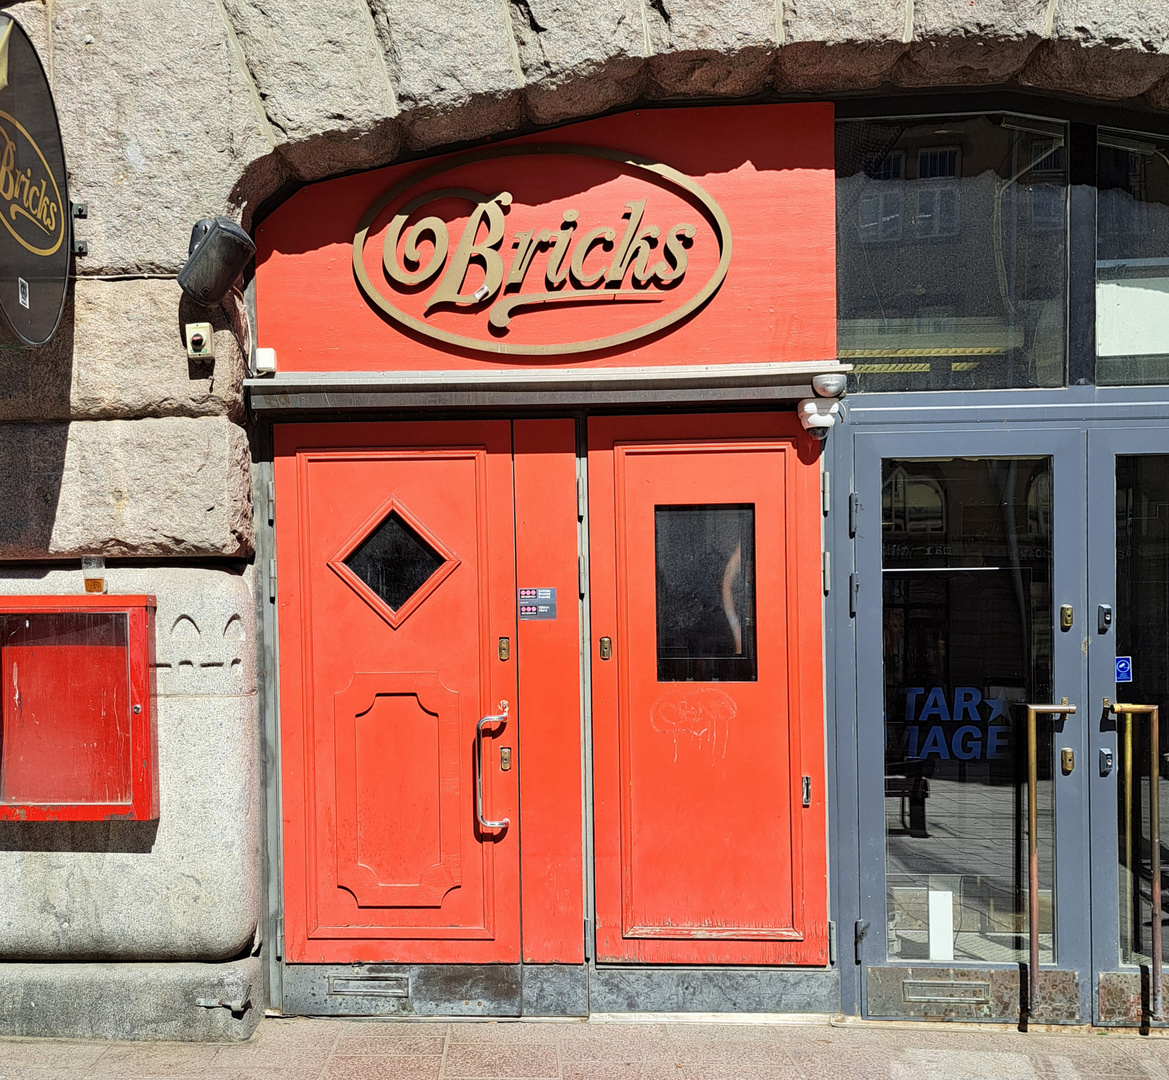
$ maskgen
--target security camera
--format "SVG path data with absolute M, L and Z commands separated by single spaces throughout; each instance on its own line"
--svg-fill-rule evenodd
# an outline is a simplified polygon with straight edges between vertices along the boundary
M 821 397 L 829 398 L 842 396 L 846 388 L 847 378 L 842 372 L 816 374 L 812 380 L 812 387 L 815 394 Z
M 830 428 L 834 425 L 841 410 L 840 402 L 834 399 L 814 397 L 803 399 L 798 403 L 797 411 L 802 427 L 813 436 L 822 440 L 826 437 Z
M 255 254 L 255 245 L 246 232 L 228 217 L 204 218 L 195 224 L 190 239 L 188 260 L 178 275 L 178 284 L 192 300 L 203 306 L 212 307 L 221 303 L 248 262 Z

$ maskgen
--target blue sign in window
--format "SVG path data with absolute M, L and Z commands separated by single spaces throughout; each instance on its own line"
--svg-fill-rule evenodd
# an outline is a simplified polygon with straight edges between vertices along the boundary
M 1129 683 L 1133 681 L 1132 664 L 1132 658 L 1128 656 L 1117 656 L 1115 659 L 1115 681 L 1118 683 Z

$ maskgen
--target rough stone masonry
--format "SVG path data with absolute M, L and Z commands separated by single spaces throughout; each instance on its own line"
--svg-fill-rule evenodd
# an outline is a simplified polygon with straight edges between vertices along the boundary
M 1169 21 L 1163 0 L 316 0 L 27 0 L 2 5 L 32 36 L 52 81 L 68 156 L 71 195 L 90 207 L 77 233 L 88 243 L 57 339 L 43 350 L 5 352 L 0 361 L 0 587 L 11 593 L 80 590 L 79 554 L 94 551 L 138 560 L 109 574 L 111 589 L 158 595 L 162 817 L 156 831 L 62 826 L 0 830 L 0 1033 L 236 1040 L 252 1032 L 261 1010 L 259 775 L 250 458 L 240 386 L 244 358 L 225 315 L 216 312 L 214 365 L 189 365 L 180 328 L 192 315 L 174 281 L 195 219 L 228 212 L 248 227 L 258 206 L 284 186 L 390 162 L 400 155 L 590 116 L 642 99 L 700 101 L 775 92 L 826 93 L 875 87 L 968 87 L 1011 83 L 1169 112 Z M 196 997 L 240 1002 L 240 1010 L 199 1008 Z

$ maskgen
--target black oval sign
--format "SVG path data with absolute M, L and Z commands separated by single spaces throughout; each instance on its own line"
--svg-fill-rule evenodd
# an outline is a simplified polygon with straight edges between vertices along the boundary
M 71 255 L 71 226 L 64 154 L 53 96 L 36 50 L 18 22 L 0 15 L 0 223 L 0 312 L 20 341 L 33 346 L 48 343 L 58 326 L 65 299 Z

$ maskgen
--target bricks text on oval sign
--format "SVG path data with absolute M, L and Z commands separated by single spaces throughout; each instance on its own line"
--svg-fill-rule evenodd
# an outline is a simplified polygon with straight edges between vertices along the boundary
M 702 307 L 717 291 L 725 278 L 731 255 L 730 225 L 718 204 L 694 181 L 668 166 L 622 152 L 574 145 L 540 144 L 472 151 L 425 168 L 392 188 L 368 209 L 353 240 L 353 268 L 358 284 L 368 300 L 399 324 L 444 343 L 486 352 L 518 354 L 579 353 L 626 345 L 677 323 Z M 576 234 L 579 211 L 569 205 L 561 215 L 560 228 L 524 228 L 513 233 L 514 254 L 506 266 L 503 251 L 507 213 L 514 197 L 506 190 L 491 195 L 463 186 L 438 187 L 408 199 L 408 193 L 429 178 L 492 159 L 540 155 L 599 158 L 675 194 L 694 207 L 709 227 L 718 247 L 719 261 L 700 288 L 672 310 L 632 329 L 582 341 L 523 343 L 506 341 L 509 324 L 518 311 L 556 304 L 626 303 L 650 305 L 655 313 L 687 273 L 689 247 L 696 242 L 700 227 L 685 219 L 667 226 L 645 221 L 648 199 L 628 199 L 619 220 Z M 364 260 L 364 248 L 375 220 L 390 207 L 396 207 L 385 233 L 381 263 L 392 295 L 386 296 L 375 286 Z M 435 213 L 409 223 L 417 210 L 442 199 L 464 200 L 473 207 L 452 250 L 452 229 Z M 427 316 L 443 310 L 479 316 L 490 301 L 484 330 L 491 337 L 476 337 L 427 322 Z M 397 298 L 426 287 L 433 289 L 418 318 L 399 306 Z M 473 291 L 463 291 L 468 270 L 473 264 L 484 272 L 483 283 Z M 545 290 L 523 292 L 532 271 L 542 266 Z
M 686 249 L 698 231 L 695 225 L 682 221 L 665 230 L 662 252 L 655 251 L 663 230 L 655 223 L 642 228 L 647 199 L 626 202 L 620 244 L 615 227 L 595 227 L 573 241 L 579 210 L 565 209 L 560 229 L 525 230 L 514 233 L 515 252 L 505 277 L 501 247 L 506 234 L 505 213 L 513 198 L 507 191 L 490 196 L 465 188 L 442 188 L 410 201 L 392 219 L 383 245 L 383 265 L 389 279 L 405 287 L 424 285 L 443 272 L 424 309 L 427 314 L 440 307 L 473 307 L 499 296 L 489 311 L 488 324 L 499 331 L 507 328 L 516 309 L 554 303 L 608 300 L 661 302 L 666 294 L 621 288 L 628 277 L 644 288 L 654 282 L 667 286 L 684 278 L 688 262 Z M 474 206 L 449 261 L 450 239 L 446 223 L 438 216 L 428 216 L 405 228 L 413 212 L 430 202 L 452 197 L 470 201 Z M 547 252 L 544 270 L 545 291 L 524 293 L 522 289 L 538 253 Z M 484 282 L 472 293 L 461 292 L 471 262 L 478 261 L 484 270 Z M 417 269 L 403 267 L 397 250 L 404 232 L 403 257 Z M 419 242 L 430 240 L 431 252 L 426 260 Z M 591 269 L 584 264 L 599 251 L 612 259 L 592 259 Z M 582 292 L 602 284 L 605 291 Z M 521 291 L 508 296 L 511 287 Z

